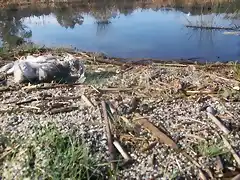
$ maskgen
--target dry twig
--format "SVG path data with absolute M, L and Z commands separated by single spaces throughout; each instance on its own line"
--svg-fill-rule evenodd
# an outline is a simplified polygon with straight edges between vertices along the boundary
M 123 157 L 125 161 L 126 162 L 127 162 L 131 159 L 129 155 L 128 155 L 126 151 L 124 151 L 124 150 L 118 141 L 115 140 L 113 143 L 116 148 L 120 153 Z
M 105 101 L 102 101 L 101 105 L 102 104 L 103 115 L 106 127 L 107 138 L 108 140 L 108 145 L 110 156 L 110 161 L 113 161 L 115 158 L 115 150 L 113 144 L 113 140 L 112 133 L 111 131 L 109 122 L 107 112 L 106 105 Z M 111 165 L 111 169 L 114 170 L 115 170 L 116 166 L 114 162 L 112 162 Z
M 208 115 L 212 120 L 225 134 L 229 134 L 230 132 L 216 117 L 212 114 L 207 112 Z
M 236 152 L 230 144 L 225 137 L 222 136 L 223 141 L 225 145 L 229 150 L 232 154 L 238 165 L 240 168 L 240 158 Z
M 73 106 L 69 107 L 63 107 L 55 109 L 50 110 L 49 114 L 50 113 L 51 114 L 55 114 L 69 112 L 79 109 L 77 108 L 79 107 Z

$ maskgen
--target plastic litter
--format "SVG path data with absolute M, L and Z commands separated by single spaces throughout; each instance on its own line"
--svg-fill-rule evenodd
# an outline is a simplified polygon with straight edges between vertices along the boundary
M 73 78 L 78 82 L 85 82 L 85 69 L 83 64 L 80 60 L 69 54 L 66 54 L 62 57 L 54 56 L 50 55 L 44 55 L 36 57 L 29 55 L 31 56 L 24 57 L 14 62 L 9 63 L 0 68 L 0 73 L 5 73 L 8 75 L 14 75 L 14 83 L 35 82 L 47 82 L 57 80 L 55 81 L 70 80 Z

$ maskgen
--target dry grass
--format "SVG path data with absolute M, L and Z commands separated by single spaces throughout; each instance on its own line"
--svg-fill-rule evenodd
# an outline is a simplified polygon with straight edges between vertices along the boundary
M 133 7 L 141 7 L 142 5 L 150 7 L 154 7 L 171 6 L 199 6 L 199 7 L 203 5 L 215 5 L 223 3 L 230 3 L 236 1 L 234 0 L 186 0 L 153 0 L 141 1 L 143 0 L 137 1 L 131 0 L 124 3 L 130 5 L 131 3 Z M 15 4 L 18 5 L 33 5 L 37 3 L 44 5 L 45 4 L 53 6 L 58 4 L 59 3 L 71 3 L 88 4 L 89 8 L 93 8 L 95 5 L 99 3 L 99 2 L 95 0 L 88 2 L 90 1 L 81 0 L 83 1 L 78 2 L 71 0 L 67 1 L 59 0 L 55 1 L 49 0 L 33 0 L 29 1 L 23 0 L 1 0 L 0 2 L 2 7 L 6 7 L 6 6 Z M 110 0 L 106 2 L 110 5 L 110 4 L 114 5 L 119 4 L 119 2 L 115 0 Z

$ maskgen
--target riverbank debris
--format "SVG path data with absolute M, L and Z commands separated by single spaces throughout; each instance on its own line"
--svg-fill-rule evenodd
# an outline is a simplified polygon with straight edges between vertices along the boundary
M 240 144 L 238 132 L 239 128 L 238 118 L 239 110 L 239 99 L 229 95 L 227 99 L 222 96 L 224 89 L 232 89 L 238 85 L 234 75 L 233 64 L 189 65 L 171 65 L 160 63 L 144 65 L 140 64 L 127 64 L 131 68 L 127 71 L 121 71 L 125 63 L 119 61 L 118 65 L 109 64 L 110 61 L 118 61 L 113 58 L 109 61 L 100 63 L 102 57 L 90 53 L 84 56 L 79 53 L 71 54 L 78 59 L 86 59 L 84 65 L 86 80 L 82 83 L 63 84 L 53 83 L 23 84 L 1 85 L 1 92 L 0 110 L 1 114 L 0 123 L 2 132 L 8 135 L 10 133 L 12 138 L 31 136 L 35 130 L 31 129 L 36 124 L 45 125 L 50 122 L 56 124 L 60 130 L 67 133 L 73 131 L 87 143 L 93 153 L 97 152 L 101 157 L 100 164 L 106 164 L 106 169 L 113 174 L 119 166 L 118 176 L 128 180 L 130 174 L 137 177 L 148 179 L 155 177 L 174 177 L 187 179 L 191 177 L 198 177 L 199 168 L 206 178 L 226 176 L 225 170 L 232 168 L 235 174 L 237 166 L 233 158 L 225 158 L 232 154 L 223 150 L 224 144 L 216 146 L 220 141 L 219 136 L 226 134 L 218 129 L 212 128 L 211 124 L 215 126 L 207 115 L 206 111 L 218 118 L 224 118 L 224 123 L 231 133 L 231 142 L 237 154 Z M 216 165 L 216 156 L 222 156 L 225 164 Z M 12 166 L 4 166 L 3 171 L 7 173 Z M 201 147 L 203 141 L 207 144 L 214 143 L 209 146 Z M 10 163 L 7 156 L 3 163 Z M 63 56 L 57 53 L 54 57 Z M 212 170 L 215 166 L 218 172 Z M 237 95 L 240 91 L 233 91 Z M 38 158 L 36 165 L 40 162 Z
M 29 82 L 33 83 L 38 81 L 39 82 L 63 81 L 63 82 L 75 80 L 79 80 L 84 78 L 84 66 L 82 62 L 74 57 L 74 56 L 69 54 L 65 54 L 61 57 L 54 56 L 50 54 L 42 55 L 36 57 L 31 55 L 21 57 L 17 61 L 9 63 L 5 65 L 0 68 L 0 73 L 5 73 L 8 75 L 14 75 L 14 83 L 24 83 Z

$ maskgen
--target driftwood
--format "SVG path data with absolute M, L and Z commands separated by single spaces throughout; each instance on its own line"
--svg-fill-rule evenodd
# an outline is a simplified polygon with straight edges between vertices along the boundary
M 105 123 L 107 136 L 108 142 L 108 148 L 110 155 L 111 168 L 113 170 L 115 170 L 116 166 L 117 165 L 113 162 L 111 162 L 111 161 L 115 160 L 115 151 L 113 143 L 113 139 L 112 134 L 110 127 L 109 119 L 108 118 L 106 105 L 105 101 L 102 101 L 101 104 L 102 104 L 103 116 Z

